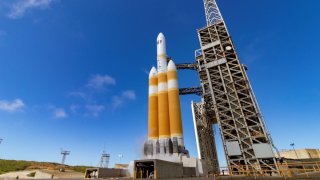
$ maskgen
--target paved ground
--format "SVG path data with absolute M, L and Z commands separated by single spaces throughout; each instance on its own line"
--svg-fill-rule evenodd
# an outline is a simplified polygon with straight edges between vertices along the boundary
M 306 177 L 306 175 L 301 175 L 297 177 L 292 178 L 274 177 L 243 177 L 239 177 L 233 176 L 235 177 L 222 176 L 218 177 L 200 178 L 185 178 L 167 179 L 170 180 L 282 180 L 286 179 L 291 180 L 304 180 L 315 179 L 320 180 L 320 172 L 316 173 L 309 174 L 308 173 L 309 177 Z M 54 178 L 60 179 L 63 180 L 83 180 L 84 175 L 82 173 L 72 172 L 63 172 L 63 173 L 56 171 L 37 171 L 38 175 L 35 179 L 40 180 L 50 180 L 52 174 L 55 174 Z M 16 179 L 16 175 L 20 175 L 20 179 L 26 179 L 30 180 L 31 179 L 25 175 L 35 171 L 19 171 L 21 172 L 16 172 L 4 174 L 5 175 L 0 175 L 0 180 L 11 180 Z M 110 178 L 108 179 L 118 180 L 116 179 L 122 180 L 126 180 L 130 179 L 131 180 L 131 178 Z

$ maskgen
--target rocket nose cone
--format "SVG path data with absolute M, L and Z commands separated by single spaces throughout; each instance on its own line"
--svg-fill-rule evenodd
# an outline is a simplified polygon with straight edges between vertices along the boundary
M 157 75 L 157 71 L 155 67 L 152 67 L 149 74 L 149 78 L 154 77 Z
M 170 70 L 176 70 L 176 66 L 174 62 L 171 60 L 170 60 L 167 67 L 169 71 Z
M 157 40 L 165 40 L 165 37 L 163 33 L 161 32 L 160 32 L 157 38 Z

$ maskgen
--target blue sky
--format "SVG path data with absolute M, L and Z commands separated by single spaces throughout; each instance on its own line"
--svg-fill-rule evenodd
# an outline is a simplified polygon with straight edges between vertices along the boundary
M 205 26 L 203 5 L 201 1 L 169 0 L 123 0 L 0 0 L 0 138 L 5 139 L 0 146 L 0 158 L 61 162 L 60 148 L 70 150 L 71 154 L 67 159 L 66 164 L 97 165 L 103 148 L 111 155 L 110 164 L 119 163 L 118 154 L 123 154 L 123 164 L 139 157 L 142 145 L 147 135 L 147 109 L 148 77 L 147 73 L 156 62 L 156 38 L 159 32 L 163 32 L 167 39 L 168 54 L 175 59 L 175 63 L 193 62 L 194 50 L 199 48 L 196 30 Z M 247 65 L 250 80 L 275 143 L 279 149 L 289 149 L 291 141 L 295 143 L 297 148 L 320 148 L 319 138 L 320 96 L 319 56 L 320 48 L 319 1 L 313 0 L 306 1 L 290 0 L 266 0 L 226 1 L 218 0 L 219 5 L 238 52 L 241 62 Z M 190 104 L 191 100 L 199 101 L 199 97 L 191 95 L 181 97 L 185 143 L 192 156 L 197 156 Z M 197 73 L 191 71 L 179 72 L 179 87 L 199 86 Z M 221 164 L 225 164 L 221 145 L 218 141 L 220 160 Z

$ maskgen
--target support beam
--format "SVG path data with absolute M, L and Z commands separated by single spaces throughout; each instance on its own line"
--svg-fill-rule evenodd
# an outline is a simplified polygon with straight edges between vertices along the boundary
M 181 88 L 179 89 L 179 93 L 180 95 L 184 95 L 195 94 L 199 96 L 203 96 L 202 95 L 203 92 L 202 87 L 193 87 L 189 88 Z

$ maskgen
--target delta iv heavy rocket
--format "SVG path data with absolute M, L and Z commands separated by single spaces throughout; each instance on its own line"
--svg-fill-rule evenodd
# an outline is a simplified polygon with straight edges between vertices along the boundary
M 179 155 L 188 155 L 188 151 L 184 148 L 183 136 L 182 121 L 181 114 L 179 93 L 177 71 L 176 67 L 173 61 L 171 60 L 167 63 L 168 60 L 166 52 L 166 40 L 163 34 L 159 33 L 157 40 L 157 69 L 153 66 L 149 75 L 149 82 L 148 127 L 148 142 L 145 143 L 144 150 L 144 154 L 150 156 L 159 155 L 168 155 L 172 154 Z

